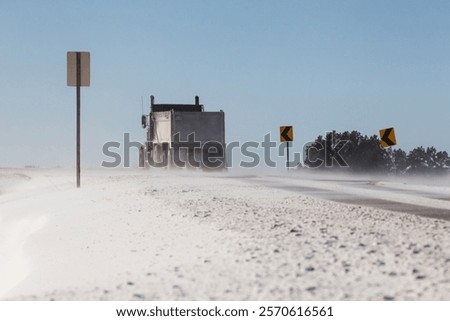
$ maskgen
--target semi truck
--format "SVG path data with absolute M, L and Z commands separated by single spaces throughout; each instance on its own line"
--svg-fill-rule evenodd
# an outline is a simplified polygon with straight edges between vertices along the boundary
M 225 141 L 225 115 L 223 111 L 205 111 L 204 106 L 200 104 L 199 97 L 195 96 L 194 104 L 174 104 L 170 103 L 156 104 L 154 96 L 150 96 L 150 113 L 142 115 L 141 124 L 146 131 L 146 141 L 140 149 L 139 162 L 140 167 L 167 167 L 188 168 L 221 169 L 226 168 Z

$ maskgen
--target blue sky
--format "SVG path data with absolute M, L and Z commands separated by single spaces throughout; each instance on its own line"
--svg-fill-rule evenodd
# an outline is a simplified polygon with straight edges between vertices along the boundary
M 197 94 L 207 110 L 223 109 L 226 113 L 227 141 L 261 140 L 268 131 L 278 140 L 278 125 L 294 125 L 295 147 L 299 151 L 303 144 L 330 130 L 358 130 L 365 134 L 376 134 L 380 128 L 395 126 L 399 148 L 408 150 L 421 145 L 450 151 L 448 124 L 450 117 L 450 1 L 182 1 L 1 1 L 0 5 L 0 127 L 0 166 L 75 166 L 75 89 L 66 85 L 66 51 L 91 51 L 91 88 L 82 88 L 82 158 L 84 166 L 98 166 L 105 158 L 100 151 L 104 142 L 121 139 L 123 132 L 129 132 L 134 140 L 143 142 L 145 135 L 140 127 L 141 95 L 147 108 L 150 94 L 155 95 L 157 102 L 191 103 Z

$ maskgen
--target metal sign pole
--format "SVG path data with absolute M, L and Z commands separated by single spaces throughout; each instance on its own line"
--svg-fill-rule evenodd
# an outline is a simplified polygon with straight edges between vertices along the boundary
M 77 153 L 76 160 L 77 164 L 76 166 L 77 184 L 77 188 L 81 187 L 80 186 L 80 98 L 81 76 L 81 53 L 77 51 L 76 56 L 76 65 L 77 71 L 76 69 L 77 94 L 76 92 L 77 98 L 77 131 L 77 135 L 76 133 L 77 139 L 76 145 Z
M 288 171 L 290 166 L 289 157 L 289 144 L 292 140 L 293 142 L 293 127 L 291 126 L 280 126 L 280 141 L 281 143 L 286 142 L 286 167 Z
M 67 52 L 67 85 L 71 87 L 76 87 L 76 185 L 78 189 L 81 185 L 80 182 L 81 162 L 80 158 L 81 129 L 80 131 L 81 123 L 81 87 L 90 87 L 90 52 L 81 52 L 73 51 L 71 52 Z
M 288 171 L 289 169 L 289 141 L 285 142 L 287 143 L 287 161 L 286 165 Z

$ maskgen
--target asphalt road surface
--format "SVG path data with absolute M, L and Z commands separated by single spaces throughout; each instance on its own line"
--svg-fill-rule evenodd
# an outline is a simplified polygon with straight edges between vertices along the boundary
M 322 178 L 304 177 L 295 175 L 281 178 L 273 176 L 264 176 L 266 177 L 252 176 L 246 177 L 245 179 L 270 187 L 297 192 L 304 195 L 336 202 L 347 204 L 370 207 L 391 211 L 405 213 L 438 219 L 446 220 L 450 220 L 450 188 L 441 184 L 430 184 L 430 180 L 425 183 L 410 182 L 402 183 L 381 180 L 360 178 L 341 178 L 337 177 L 329 178 Z

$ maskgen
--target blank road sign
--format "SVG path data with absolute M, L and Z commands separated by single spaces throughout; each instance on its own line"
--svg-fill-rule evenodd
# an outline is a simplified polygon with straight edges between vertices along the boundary
M 288 142 L 293 141 L 293 126 L 280 126 L 280 142 Z
M 77 53 L 79 54 L 80 62 L 79 60 L 80 68 L 80 86 L 85 87 L 90 87 L 90 52 L 67 52 L 67 86 L 77 86 Z
M 394 128 L 388 128 L 384 129 L 380 129 L 379 134 L 380 132 L 380 143 L 381 147 L 385 148 L 396 145 L 396 140 Z

